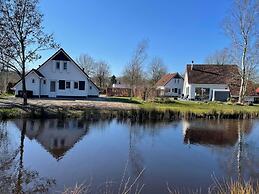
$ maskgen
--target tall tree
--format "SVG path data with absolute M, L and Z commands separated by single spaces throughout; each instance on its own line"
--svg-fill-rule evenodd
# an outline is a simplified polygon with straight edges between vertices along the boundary
M 42 25 L 43 15 L 38 8 L 39 4 L 39 0 L 0 0 L 0 63 L 6 65 L 10 69 L 16 72 L 20 76 L 22 80 L 23 96 L 23 104 L 26 105 L 27 103 L 26 85 L 25 80 L 26 65 L 30 62 L 32 62 L 40 58 L 39 51 L 58 47 L 53 38 L 53 34 L 49 34 L 45 33 Z
M 235 62 L 239 65 L 240 73 L 240 78 L 241 82 L 240 85 L 239 98 L 239 102 L 242 103 L 246 94 L 247 86 L 248 82 L 252 78 L 259 63 L 259 4 L 259 0 L 234 0 L 233 6 L 230 12 L 225 21 L 224 26 L 225 31 L 227 35 L 231 38 L 232 42 L 232 47 L 233 51 L 232 51 Z
M 210 55 L 205 59 L 205 63 L 208 64 L 214 64 L 221 65 L 232 64 L 233 62 L 233 60 L 229 49 L 227 48 L 223 48 L 225 49 L 219 50 Z
M 160 80 L 162 76 L 166 74 L 167 73 L 167 69 L 163 62 L 164 61 L 160 58 L 156 57 L 155 58 L 154 57 L 149 65 L 149 75 L 152 87 L 153 86 L 154 86 L 158 80 Z
M 96 67 L 95 76 L 94 76 L 97 83 L 100 88 L 101 88 L 105 87 L 109 77 L 110 73 L 110 68 L 108 64 L 104 61 L 100 61 L 96 63 Z
M 95 69 L 95 63 L 96 65 L 95 61 L 90 55 L 86 54 L 81 54 L 76 60 L 77 62 L 84 70 L 87 74 L 88 75 L 91 77 L 95 76 L 94 75 Z
M 117 83 L 117 79 L 115 75 L 111 76 L 110 81 L 111 86 L 112 85 Z
M 147 57 L 147 53 L 146 52 L 148 45 L 147 41 L 141 41 L 138 45 L 128 65 L 126 65 L 124 70 L 123 75 L 124 81 L 130 85 L 131 89 L 131 98 L 134 94 L 134 89 L 136 86 L 136 85 L 140 84 L 142 79 L 143 79 L 143 69 L 144 63 Z

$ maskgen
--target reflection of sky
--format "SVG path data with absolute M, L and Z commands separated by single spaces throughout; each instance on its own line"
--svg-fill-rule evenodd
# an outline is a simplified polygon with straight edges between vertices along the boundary
M 89 129 L 82 139 L 70 148 L 61 160 L 57 160 L 42 147 L 43 145 L 38 143 L 37 138 L 30 140 L 26 137 L 25 142 L 24 163 L 27 168 L 37 170 L 42 176 L 56 179 L 58 189 L 62 190 L 64 185 L 68 186 L 92 180 L 94 185 L 98 185 L 108 180 L 120 181 L 127 161 L 129 158 L 128 175 L 133 177 L 137 168 L 146 168 L 143 178 L 145 185 L 145 193 L 159 193 L 163 188 L 166 193 L 166 183 L 175 187 L 182 187 L 182 186 L 194 188 L 206 187 L 212 183 L 211 175 L 214 174 L 220 178 L 235 171 L 235 168 L 229 169 L 230 164 L 235 162 L 235 146 L 219 146 L 204 144 L 185 144 L 183 132 L 186 126 L 191 126 L 191 124 L 185 121 L 180 121 L 169 123 L 141 125 L 131 125 L 114 121 L 109 123 L 105 122 L 94 123 L 89 124 Z M 259 157 L 257 140 L 259 136 L 258 126 L 259 121 L 254 121 L 253 128 L 245 137 L 246 146 L 248 157 L 255 155 L 255 159 Z M 14 141 L 19 140 L 19 131 L 12 122 L 8 122 L 8 127 Z M 255 166 L 257 160 L 251 162 L 254 169 L 258 171 L 259 167 Z M 229 126 L 226 120 L 224 125 Z

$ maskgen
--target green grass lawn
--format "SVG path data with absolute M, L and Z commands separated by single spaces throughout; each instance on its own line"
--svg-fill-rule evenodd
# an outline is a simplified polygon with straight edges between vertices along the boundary
M 7 98 L 15 95 L 13 94 L 5 93 L 1 93 L 0 96 L 0 98 Z
M 140 108 L 149 109 L 168 110 L 173 110 L 183 112 L 190 112 L 198 114 L 216 112 L 227 113 L 227 114 L 243 112 L 241 113 L 259 113 L 259 105 L 247 106 L 249 105 L 241 105 L 224 103 L 216 102 L 208 102 L 184 101 L 177 101 L 179 100 L 168 101 L 163 103 L 149 102 L 145 102 L 139 99 L 135 98 L 133 98 L 131 103 L 138 102 Z M 130 102 L 130 98 L 126 98 L 129 100 Z

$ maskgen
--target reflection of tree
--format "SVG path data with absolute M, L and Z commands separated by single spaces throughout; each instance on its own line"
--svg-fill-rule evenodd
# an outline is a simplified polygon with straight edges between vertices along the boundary
M 152 137 L 152 144 L 153 142 L 153 138 L 154 138 L 159 135 L 161 131 L 169 126 L 173 128 L 177 127 L 176 123 L 171 123 L 157 122 L 151 123 L 153 122 L 143 123 L 130 122 L 128 123 L 129 127 L 129 163 L 131 167 L 132 173 L 136 178 L 141 172 L 142 172 L 145 167 L 144 165 L 144 161 L 141 150 L 139 149 L 139 145 L 140 145 L 143 138 L 147 135 Z M 144 177 L 145 176 L 141 176 L 142 182 Z
M 25 169 L 23 164 L 24 150 L 24 143 L 26 128 L 26 121 L 23 122 L 23 127 L 21 131 L 20 145 L 18 149 L 11 149 L 10 145 L 11 143 L 10 139 L 9 139 L 7 130 L 6 126 L 1 125 L 0 130 L 0 146 L 1 144 L 0 151 L 1 155 L 0 166 L 0 193 L 29 193 L 42 192 L 46 192 L 55 184 L 55 180 L 40 177 L 38 172 L 30 170 Z
M 143 169 L 144 168 L 143 163 L 143 159 L 140 152 L 137 147 L 138 142 L 141 141 L 142 138 L 141 131 L 140 127 L 137 127 L 137 125 L 133 126 L 130 126 L 129 133 L 129 159 L 133 172 L 134 176 L 137 176 Z
M 253 178 L 254 179 L 259 178 L 259 171 L 258 173 L 259 165 L 259 158 L 257 144 L 251 140 L 250 141 L 247 137 L 247 133 L 249 133 L 251 129 L 252 123 L 252 121 L 244 120 L 236 121 L 236 129 L 238 136 L 237 142 L 236 143 L 233 147 L 232 149 L 217 150 L 219 154 L 220 158 L 221 167 L 222 167 L 229 177 L 235 177 L 239 180 L 241 181 L 247 179 Z

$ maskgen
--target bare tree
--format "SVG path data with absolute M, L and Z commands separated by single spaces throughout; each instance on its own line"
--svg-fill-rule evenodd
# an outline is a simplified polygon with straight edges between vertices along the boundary
M 214 64 L 221 65 L 232 64 L 233 62 L 233 60 L 229 49 L 227 48 L 223 48 L 225 49 L 219 50 L 210 55 L 205 59 L 205 63 L 208 64 Z
M 99 87 L 101 88 L 105 87 L 107 82 L 108 82 L 110 73 L 110 68 L 108 64 L 104 61 L 101 61 L 96 63 L 96 67 L 95 76 L 94 75 L 96 82 L 97 82 Z
M 0 0 L 0 63 L 7 66 L 11 70 L 15 71 L 22 79 L 23 97 L 24 100 L 22 104 L 27 105 L 27 99 L 25 77 L 26 67 L 27 63 L 32 62 L 40 58 L 39 51 L 57 47 L 58 46 L 54 41 L 53 35 L 44 33 L 44 29 L 42 25 L 43 14 L 38 10 L 39 0 Z
M 81 54 L 76 60 L 76 61 L 84 70 L 87 74 L 88 75 L 91 77 L 93 77 L 95 70 L 95 63 L 96 65 L 95 61 L 90 55 L 86 54 Z
M 147 41 L 141 41 L 138 45 L 129 63 L 125 68 L 123 74 L 124 81 L 130 85 L 131 89 L 131 98 L 134 94 L 134 89 L 136 86 L 136 85 L 140 83 L 143 77 L 143 69 L 144 63 L 147 57 L 146 48 L 147 50 L 148 45 Z
M 234 3 L 229 15 L 228 15 L 224 24 L 224 28 L 227 34 L 232 40 L 232 49 L 233 57 L 235 61 L 239 66 L 240 78 L 241 81 L 239 95 L 239 102 L 242 103 L 246 94 L 247 86 L 248 83 L 252 78 L 255 74 L 255 71 L 258 65 L 259 61 L 259 15 L 259 0 L 234 0 Z
M 156 57 L 155 58 L 154 57 L 149 65 L 149 72 L 148 72 L 150 79 L 152 87 L 153 86 L 155 85 L 157 81 L 161 79 L 161 77 L 167 73 L 167 69 L 163 62 L 164 61 L 160 58 Z

